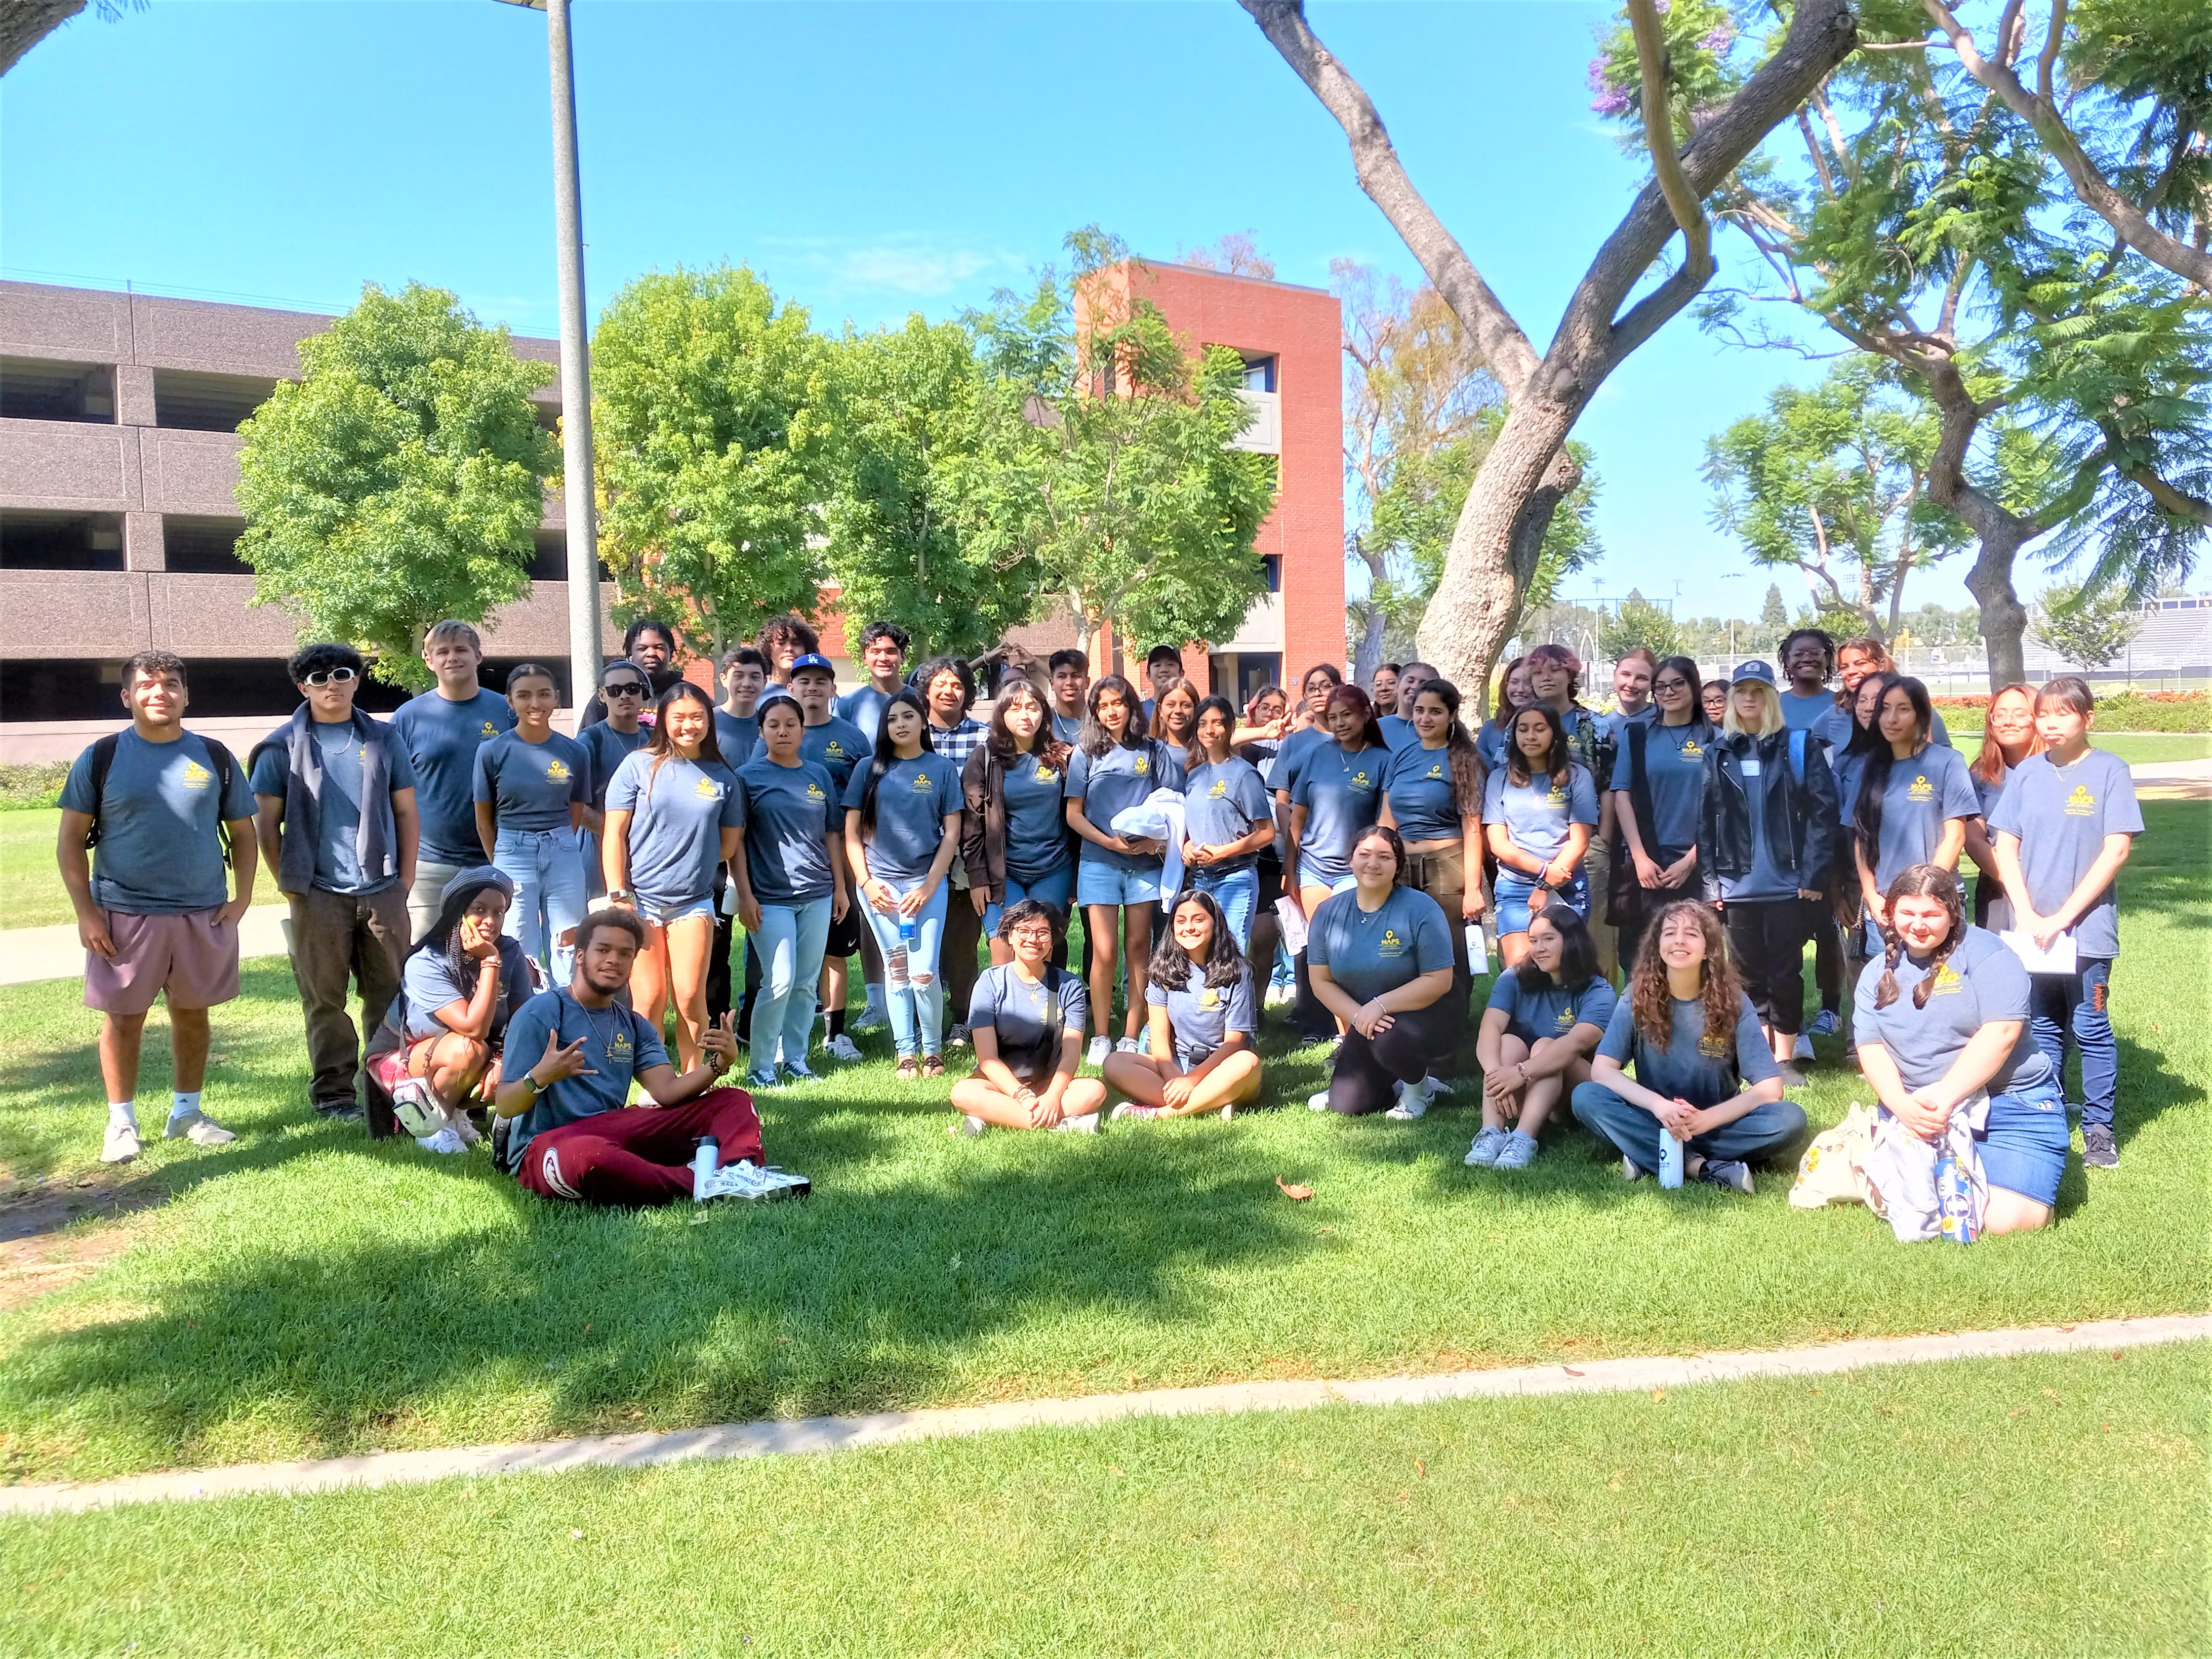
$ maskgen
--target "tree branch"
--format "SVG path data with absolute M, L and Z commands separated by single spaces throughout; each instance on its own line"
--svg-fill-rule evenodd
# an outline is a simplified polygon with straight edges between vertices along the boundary
M 1302 0 L 1241 0 L 1262 32 L 1342 128 L 1348 140 L 1358 183 L 1405 240 L 1437 289 L 1480 343 L 1489 366 L 1512 396 L 1517 396 L 1534 374 L 1539 361 L 1526 335 L 1412 183 L 1368 94 L 1314 35 L 1304 15 Z
M 1921 0 L 1924 9 L 1951 42 L 1968 71 L 2032 126 L 2048 146 L 2082 203 L 2106 220 L 2131 246 L 2154 263 L 2203 287 L 2212 288 L 2212 256 L 2158 229 L 2142 209 L 2113 187 L 2083 150 L 2048 94 L 2063 13 L 2063 0 L 2054 7 L 2053 23 L 2038 71 L 2045 95 L 2032 94 L 2007 62 L 1984 58 L 1970 33 L 1942 0 Z
M 1715 269 L 1711 247 L 1711 229 L 1698 195 L 1684 173 L 1674 136 L 1671 102 L 1669 55 L 1654 0 L 1626 0 L 1640 69 L 1642 114 L 1646 143 L 1654 164 L 1655 179 L 1686 240 L 1686 257 L 1682 270 L 1700 288 Z

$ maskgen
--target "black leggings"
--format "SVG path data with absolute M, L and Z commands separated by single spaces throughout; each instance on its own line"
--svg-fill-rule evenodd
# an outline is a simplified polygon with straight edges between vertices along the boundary
M 1456 1049 L 1465 1028 L 1466 1001 L 1449 991 L 1435 1002 L 1421 1009 L 1394 1014 L 1390 1027 L 1371 1041 L 1353 1028 L 1347 1030 L 1336 1055 L 1328 1090 L 1329 1109 L 1346 1115 L 1365 1115 L 1387 1109 L 1394 1103 L 1393 1080 L 1414 1083 Z
M 1752 902 L 1729 902 L 1723 909 L 1731 955 L 1746 992 L 1762 1023 L 1782 1035 L 1795 1037 L 1802 1027 L 1803 1012 L 1802 955 L 1811 909 L 1795 896 L 1788 899 Z

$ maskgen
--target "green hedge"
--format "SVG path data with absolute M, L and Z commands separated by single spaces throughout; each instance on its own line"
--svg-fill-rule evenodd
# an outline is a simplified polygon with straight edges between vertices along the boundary
M 2181 733 L 2212 733 L 2212 693 L 2131 693 L 2098 697 L 2096 727 L 2105 732 Z M 1983 727 L 1988 696 L 1938 697 L 1933 700 L 1953 732 L 1979 733 Z
M 68 761 L 25 765 L 0 765 L 0 811 L 55 807 L 70 764 Z

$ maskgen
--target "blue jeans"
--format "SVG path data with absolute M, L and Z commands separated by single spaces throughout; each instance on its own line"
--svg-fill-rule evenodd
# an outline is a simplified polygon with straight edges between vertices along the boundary
M 1804 1137 L 1808 1121 L 1801 1107 L 1785 1100 L 1761 1104 L 1733 1122 L 1693 1138 L 1685 1145 L 1685 1152 L 1708 1160 L 1761 1161 L 1780 1158 Z M 1660 1164 L 1662 1128 L 1656 1115 L 1595 1080 L 1576 1085 L 1571 1097 L 1572 1115 L 1589 1131 L 1646 1170 L 1656 1171 Z
M 2081 957 L 2075 975 L 2034 974 L 2031 978 L 2030 1028 L 2036 1044 L 2051 1059 L 2056 1079 L 2063 1085 L 2066 1045 L 2069 1037 L 2080 1054 L 2084 1125 L 2112 1126 L 2119 1070 L 2117 1042 L 2108 1011 L 2112 958 Z
M 981 932 L 986 940 L 995 939 L 1005 908 L 1026 899 L 1036 899 L 1054 908 L 1059 913 L 1060 927 L 1064 930 L 1068 923 L 1077 865 L 1072 860 L 1030 883 L 1024 883 L 1008 872 L 1005 880 L 1006 897 L 1002 902 L 988 904 L 981 920 Z
M 779 1058 L 786 1063 L 804 1062 L 816 1011 L 817 990 L 834 901 L 826 896 L 795 904 L 761 904 L 761 927 L 750 936 L 763 963 L 763 981 L 754 1005 L 751 1029 L 751 1069 L 757 1073 L 772 1072 Z
M 516 883 L 516 892 L 507 915 L 504 932 L 520 941 L 526 955 L 547 965 L 554 987 L 568 985 L 574 960 L 574 932 L 586 915 L 587 895 L 583 860 L 574 832 L 565 827 L 556 830 L 498 830 L 495 842 L 494 866 Z M 559 943 L 562 934 L 569 935 L 569 944 Z
M 1256 870 L 1249 865 L 1243 869 L 1223 872 L 1206 870 L 1187 870 L 1187 887 L 1212 896 L 1219 906 L 1232 936 L 1236 939 L 1240 952 L 1249 952 L 1252 923 L 1258 895 L 1258 877 Z
M 917 938 L 910 953 L 900 939 L 900 914 L 878 910 L 862 896 L 858 901 L 885 962 L 885 992 L 896 1048 L 900 1056 L 940 1054 L 944 997 L 939 960 L 950 884 L 943 882 L 913 921 Z M 877 877 L 901 896 L 920 886 L 921 879 Z

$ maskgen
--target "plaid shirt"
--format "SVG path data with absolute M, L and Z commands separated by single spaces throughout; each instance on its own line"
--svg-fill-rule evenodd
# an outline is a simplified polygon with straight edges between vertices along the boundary
M 949 729 L 939 726 L 933 718 L 927 728 L 932 748 L 950 761 L 957 772 L 963 771 L 968 759 L 987 739 L 988 728 L 986 724 L 964 715 L 960 724 Z

